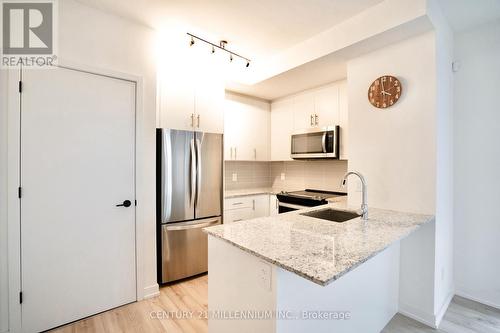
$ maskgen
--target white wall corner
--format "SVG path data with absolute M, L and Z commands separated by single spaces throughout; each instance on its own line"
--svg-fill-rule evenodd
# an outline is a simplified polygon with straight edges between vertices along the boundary
M 454 291 L 454 287 L 453 289 L 448 295 L 437 313 L 436 312 L 435 319 L 435 328 L 438 328 L 450 304 L 455 294 Z
M 419 322 L 432 328 L 437 328 L 434 314 L 424 311 L 411 305 L 400 302 L 398 312 L 403 315 L 407 317 L 415 320 Z
M 151 285 L 144 288 L 142 301 L 143 300 L 157 297 L 160 295 L 159 286 L 157 283 L 152 285 Z M 138 299 L 138 301 L 140 300 L 142 299 Z

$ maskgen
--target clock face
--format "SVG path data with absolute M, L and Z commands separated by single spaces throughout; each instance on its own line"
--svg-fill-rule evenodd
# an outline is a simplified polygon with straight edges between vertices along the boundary
M 371 104 L 375 107 L 380 108 L 387 108 L 395 104 L 399 99 L 401 95 L 402 91 L 402 86 L 399 80 L 395 77 L 386 75 L 378 78 L 372 83 L 368 90 L 368 99 Z

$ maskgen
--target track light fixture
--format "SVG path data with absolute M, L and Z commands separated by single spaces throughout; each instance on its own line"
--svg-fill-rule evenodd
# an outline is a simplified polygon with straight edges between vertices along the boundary
M 224 51 L 229 53 L 229 58 L 230 62 L 232 62 L 234 58 L 234 56 L 238 57 L 246 61 L 246 63 L 245 67 L 247 68 L 250 66 L 250 62 L 251 60 L 236 53 L 226 49 L 226 46 L 228 42 L 224 40 L 221 40 L 218 45 L 196 36 L 190 33 L 187 33 L 188 36 L 190 36 L 190 46 L 194 45 L 196 39 L 205 43 L 211 45 L 211 53 L 213 54 L 215 53 L 215 49 L 217 48 Z

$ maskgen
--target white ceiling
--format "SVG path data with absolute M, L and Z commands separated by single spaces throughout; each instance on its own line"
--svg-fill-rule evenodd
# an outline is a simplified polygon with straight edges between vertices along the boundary
M 225 39 L 229 41 L 228 48 L 249 58 L 254 59 L 268 57 L 294 45 L 323 31 L 351 17 L 369 7 L 381 2 L 382 0 L 214 0 L 207 1 L 198 0 L 78 0 L 83 3 L 139 22 L 156 29 L 160 29 L 171 24 L 181 24 L 185 26 L 192 32 L 215 41 Z
M 456 31 L 463 31 L 478 25 L 484 24 L 496 19 L 500 19 L 500 0 L 439 0 L 443 11 L 453 29 Z

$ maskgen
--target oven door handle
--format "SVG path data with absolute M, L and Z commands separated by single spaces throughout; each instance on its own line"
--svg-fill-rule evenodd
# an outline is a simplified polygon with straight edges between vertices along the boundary
M 280 202 L 277 204 L 282 207 L 285 207 L 297 210 L 308 208 L 312 208 L 311 207 L 307 206 L 304 206 L 292 204 Z
M 327 153 L 326 148 L 326 144 L 327 132 L 324 132 L 322 136 L 322 149 L 323 153 Z

